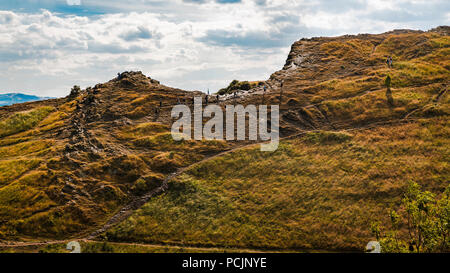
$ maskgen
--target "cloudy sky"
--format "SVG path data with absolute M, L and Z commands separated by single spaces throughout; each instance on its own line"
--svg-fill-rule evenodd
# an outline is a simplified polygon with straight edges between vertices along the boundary
M 415 0 L 411 1 L 371 0 L 146 0 L 0 0 L 0 93 L 19 92 L 44 96 L 66 96 L 73 85 L 89 86 L 112 79 L 118 72 L 128 70 L 140 70 L 150 77 L 160 80 L 163 84 L 189 90 L 214 91 L 226 85 L 232 80 L 264 80 L 283 66 L 291 44 L 302 37 L 325 36 L 364 33 L 379 33 L 398 28 L 406 28 L 427 30 L 440 25 L 450 25 L 450 0 Z

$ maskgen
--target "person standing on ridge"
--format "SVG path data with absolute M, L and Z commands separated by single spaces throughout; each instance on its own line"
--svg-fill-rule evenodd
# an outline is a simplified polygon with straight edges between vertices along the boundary
M 264 104 L 265 94 L 267 89 L 267 85 L 264 85 L 263 88 L 262 100 L 261 104 Z
M 284 82 L 282 80 L 280 87 L 280 92 L 279 103 L 281 106 L 282 101 L 283 89 Z

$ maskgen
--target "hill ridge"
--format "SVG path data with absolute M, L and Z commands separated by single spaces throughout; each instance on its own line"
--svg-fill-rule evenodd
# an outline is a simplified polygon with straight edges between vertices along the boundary
M 137 71 L 121 72 L 116 78 L 82 90 L 74 89 L 70 95 L 64 98 L 0 107 L 0 215 L 0 239 L 42 238 L 57 239 L 92 234 L 104 238 L 106 229 L 97 228 L 107 225 L 109 234 L 117 240 L 133 241 L 133 230 L 127 235 L 118 231 L 129 225 L 135 227 L 134 219 L 151 205 L 176 193 L 179 187 L 192 186 L 187 182 L 180 183 L 186 176 L 196 180 L 196 169 L 227 158 L 232 150 L 238 159 L 242 149 L 253 142 L 194 141 L 174 142 L 170 134 L 171 119 L 170 108 L 182 102 L 192 108 L 192 96 L 206 96 L 198 91 L 191 92 L 165 86 Z M 394 123 L 396 130 L 432 121 L 438 126 L 444 126 L 450 112 L 448 99 L 449 65 L 448 52 L 450 45 L 448 34 L 449 27 L 440 27 L 426 32 L 399 30 L 376 35 L 365 34 L 324 38 L 301 39 L 293 44 L 283 69 L 274 73 L 264 83 L 269 87 L 265 93 L 261 85 L 248 91 L 238 91 L 235 99 L 232 94 L 219 96 L 219 104 L 222 108 L 230 104 L 281 104 L 280 131 L 284 141 L 280 154 L 293 143 L 313 149 L 322 145 L 337 148 L 327 141 L 349 141 L 349 133 L 361 128 L 372 127 L 366 133 L 370 135 Z M 149 204 L 134 212 L 131 218 L 118 217 L 125 222 L 110 227 L 107 223 L 125 207 L 136 209 L 148 201 Z M 354 195 L 359 189 L 349 186 L 338 191 Z M 353 237 L 338 248 L 355 248 L 355 242 Z M 394 59 L 393 68 L 387 67 L 384 59 L 390 54 Z M 158 189 L 166 190 L 159 198 L 148 198 Z M 388 75 L 393 80 L 389 90 L 384 83 Z M 432 182 L 430 186 L 439 191 L 442 185 Z M 310 246 L 320 249 L 330 246 L 318 244 Z M 190 170 L 179 177 L 173 177 L 182 170 Z M 433 151 L 439 155 L 444 153 L 433 146 Z M 366 238 L 367 234 L 363 232 L 354 237 Z M 137 200 L 145 200 L 137 206 L 131 205 Z M 308 246 L 294 240 L 299 248 Z M 387 174 L 381 174 L 372 179 L 382 179 Z M 187 188 L 185 194 L 189 195 L 193 189 Z M 261 162 L 262 166 L 271 159 L 267 158 Z M 439 141 L 445 143 L 445 138 L 438 136 Z M 395 196 L 382 193 L 396 201 Z M 384 136 L 375 136 L 375 142 Z M 12 172 L 10 165 L 17 167 Z M 357 142 L 353 147 L 364 144 Z M 335 173 L 344 172 L 338 168 Z

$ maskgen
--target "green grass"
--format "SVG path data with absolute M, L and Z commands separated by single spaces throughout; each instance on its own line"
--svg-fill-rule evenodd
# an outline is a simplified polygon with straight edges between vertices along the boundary
M 44 152 L 51 146 L 53 142 L 52 141 L 42 140 L 39 140 L 35 141 L 23 142 L 21 143 L 4 147 L 0 147 L 0 159 L 4 159 L 10 157 L 22 156 L 31 154 L 35 153 Z
M 243 81 L 234 80 L 225 88 L 223 88 L 218 91 L 217 94 L 223 95 L 227 94 L 231 94 L 236 91 L 241 90 L 249 90 L 263 84 L 263 82 L 253 81 L 255 82 Z
M 373 44 L 369 41 L 366 41 L 354 39 L 345 42 L 341 42 L 333 41 L 325 43 L 320 46 L 320 51 L 332 58 L 337 58 L 346 60 L 347 59 L 352 59 L 356 57 L 356 56 L 360 57 L 369 54 L 373 48 Z
M 55 109 L 52 107 L 41 107 L 28 112 L 21 113 L 17 113 L 6 119 L 7 120 L 0 121 L 0 137 L 8 136 L 20 132 L 30 129 L 34 127 L 41 121 L 51 113 Z
M 38 159 L 18 159 L 14 160 L 0 160 L 0 187 L 11 181 L 15 179 L 24 173 L 36 167 L 40 164 L 42 160 Z
M 198 248 L 186 246 L 155 245 L 124 244 L 105 242 L 80 242 L 81 253 L 244 253 L 258 252 L 253 250 L 246 250 L 231 248 Z M 71 251 L 66 249 L 66 244 L 59 243 L 43 246 L 34 246 L 14 247 L 0 248 L 0 253 L 68 253 Z
M 310 143 L 313 144 L 325 144 L 336 143 L 340 143 L 348 141 L 352 138 L 352 135 L 348 133 L 342 132 L 337 132 L 321 131 L 319 132 L 308 132 L 305 137 L 305 141 Z
M 449 132 L 448 120 L 438 118 L 428 121 L 358 132 L 351 138 L 346 133 L 310 134 L 304 139 L 283 142 L 275 153 L 265 153 L 255 149 L 246 149 L 211 160 L 194 168 L 171 183 L 168 193 L 153 199 L 126 221 L 107 233 L 107 238 L 113 241 L 129 241 L 159 243 L 181 243 L 191 245 L 287 249 L 362 249 L 367 242 L 372 239 L 369 228 L 373 218 L 386 220 L 387 210 L 397 207 L 407 181 L 414 180 L 435 192 L 441 191 L 450 181 L 448 163 L 450 142 L 446 136 Z M 338 136 L 336 141 L 328 141 L 331 135 L 333 140 Z
M 14 220 L 18 217 L 22 217 L 29 216 L 35 211 L 43 210 L 55 204 L 54 202 L 49 199 L 45 192 L 33 187 L 17 182 L 4 187 L 0 188 L 0 208 L 1 218 L 4 220 Z
M 133 143 L 134 145 L 144 147 L 156 149 L 164 151 L 183 150 L 188 150 L 200 152 L 202 150 L 208 150 L 212 151 L 217 150 L 221 150 L 227 147 L 226 141 L 210 140 L 197 141 L 193 140 L 187 140 L 175 141 L 172 136 L 170 132 L 165 132 L 163 133 L 158 133 L 148 137 L 144 137 L 136 139 Z
M 417 180 L 426 188 L 438 193 L 448 179 L 448 116 L 450 112 L 448 95 L 444 94 L 436 101 L 449 79 L 449 39 L 434 33 L 414 33 L 360 38 L 336 38 L 300 42 L 294 45 L 292 57 L 305 51 L 313 61 L 288 71 L 273 73 L 272 81 L 285 79 L 282 110 L 290 111 L 293 120 L 281 119 L 281 127 L 288 130 L 310 128 L 318 129 L 304 135 L 301 140 L 283 141 L 275 153 L 262 153 L 257 149 L 248 149 L 220 157 L 196 167 L 172 182 L 168 191 L 152 201 L 109 234 L 110 240 L 125 240 L 188 245 L 215 245 L 219 247 L 303 249 L 359 249 L 371 238 L 367 226 L 372 218 L 386 217 L 388 209 L 397 205 L 407 180 Z M 79 114 L 76 106 L 87 94 L 82 94 L 75 99 L 57 102 L 55 108 L 38 106 L 30 111 L 10 113 L 10 109 L 27 109 L 19 106 L 4 110 L 0 122 L 0 220 L 0 237 L 15 236 L 65 238 L 105 221 L 135 194 L 140 195 L 159 185 L 167 174 L 243 143 L 214 141 L 172 141 L 168 106 L 190 94 L 177 90 L 149 84 L 144 75 L 125 87 L 115 81 L 100 85 L 96 97 L 99 105 L 82 109 L 93 121 L 85 123 L 91 138 L 84 143 L 67 143 L 72 139 L 69 119 Z M 413 124 L 348 133 L 338 129 L 359 127 L 387 120 L 399 120 L 410 114 L 410 118 L 430 118 Z M 267 92 L 264 104 L 279 104 L 279 93 L 276 88 Z M 234 82 L 225 92 L 253 87 L 260 82 Z M 392 99 L 387 95 L 384 80 L 389 75 L 392 79 Z M 243 98 L 244 103 L 259 104 L 262 98 L 256 95 Z M 394 57 L 394 68 L 388 68 L 384 62 L 388 54 Z M 89 246 L 93 252 L 111 251 L 101 245 Z M 135 251 L 131 246 L 114 246 L 114 251 Z M 61 190 L 68 181 L 76 188 L 68 193 Z M 158 119 L 154 114 L 161 100 L 164 106 Z M 89 146 L 101 143 L 97 153 L 93 153 Z M 80 148 L 74 153 L 67 153 L 64 148 Z M 132 118 L 131 123 L 122 117 Z

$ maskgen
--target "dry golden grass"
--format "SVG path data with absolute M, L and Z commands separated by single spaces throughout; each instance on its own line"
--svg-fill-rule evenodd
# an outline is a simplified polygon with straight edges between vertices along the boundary
M 171 183 L 169 192 L 152 200 L 125 222 L 106 234 L 109 239 L 115 241 L 129 241 L 159 243 L 181 243 L 189 245 L 294 249 L 310 248 L 315 249 L 361 249 L 371 239 L 370 224 L 374 219 L 386 219 L 387 211 L 398 205 L 408 180 L 417 181 L 427 189 L 437 192 L 443 190 L 450 180 L 448 160 L 450 153 L 449 128 L 448 119 L 437 118 L 406 124 L 348 133 L 309 133 L 302 139 L 283 142 L 275 153 L 260 152 L 257 148 L 243 150 L 211 160 L 194 168 Z
M 35 109 L 29 112 L 21 113 L 17 113 L 6 119 L 7 120 L 0 121 L 0 137 L 8 136 L 13 134 L 33 128 L 35 126 L 42 120 L 51 112 L 54 110 L 52 107 L 43 107 Z
M 108 234 L 110 239 L 153 242 L 265 248 L 334 248 L 359 249 L 370 237 L 367 226 L 371 218 L 385 217 L 387 208 L 396 205 L 407 180 L 417 180 L 428 189 L 439 192 L 448 177 L 448 132 L 449 98 L 445 90 L 450 79 L 449 38 L 434 32 L 397 33 L 314 39 L 300 41 L 293 46 L 289 60 L 298 60 L 299 55 L 305 56 L 306 62 L 275 73 L 270 80 L 276 88 L 267 92 L 264 104 L 279 104 L 278 80 L 284 80 L 281 126 L 282 135 L 313 129 L 300 140 L 283 141 L 278 152 L 266 154 L 256 149 L 247 149 L 205 162 L 174 181 L 166 194 L 153 200 L 129 220 Z M 56 102 L 41 102 L 0 109 L 0 200 L 0 238 L 32 237 L 65 238 L 79 232 L 88 233 L 103 223 L 126 203 L 159 185 L 169 173 L 245 143 L 213 141 L 173 141 L 170 134 L 170 106 L 194 94 L 156 84 L 140 73 L 130 73 L 123 79 L 100 84 L 74 98 L 62 99 Z M 344 128 L 357 128 L 388 120 L 399 120 L 405 118 L 423 118 L 419 122 L 356 132 L 338 131 Z M 261 104 L 261 95 L 251 95 L 242 99 L 243 103 Z M 392 79 L 391 94 L 386 93 L 385 80 L 388 75 Z M 387 68 L 384 60 L 390 54 L 394 59 L 394 67 Z M 287 114 L 292 114 L 294 120 L 287 120 Z M 161 101 L 163 108 L 156 111 Z
M 48 148 L 50 148 L 53 143 L 53 141 L 49 140 L 37 140 L 39 141 L 35 141 L 21 142 L 22 143 L 6 146 L 0 147 L 0 160 L 5 159 L 10 157 L 14 157 L 28 155 L 28 156 L 37 153 L 44 153 L 46 152 Z

